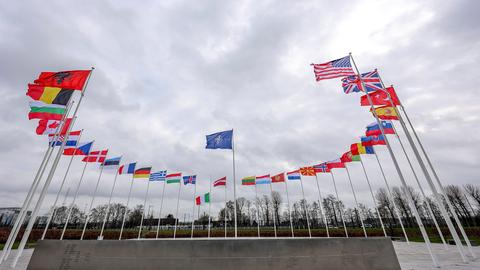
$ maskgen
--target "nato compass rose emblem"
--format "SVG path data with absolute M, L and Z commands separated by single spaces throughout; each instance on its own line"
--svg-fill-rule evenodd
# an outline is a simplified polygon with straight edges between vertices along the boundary
M 222 134 L 218 135 L 214 140 L 216 145 L 218 145 L 222 143 L 223 141 L 223 139 Z
M 59 72 L 55 74 L 54 77 L 58 84 L 60 84 L 66 79 L 71 76 L 71 73 L 69 72 Z

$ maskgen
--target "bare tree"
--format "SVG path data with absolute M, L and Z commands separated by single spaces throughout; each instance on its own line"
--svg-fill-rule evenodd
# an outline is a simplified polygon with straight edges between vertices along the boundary
M 281 208 L 282 198 L 279 192 L 275 191 L 273 191 L 272 194 L 272 199 L 273 215 L 278 225 L 279 223 L 280 225 L 280 212 Z
M 479 207 L 480 205 L 480 188 L 471 184 L 468 184 L 464 186 L 464 188 L 467 194 L 476 202 Z
M 445 191 L 447 196 L 450 200 L 453 205 L 454 209 L 458 216 L 462 219 L 464 223 L 468 223 L 472 221 L 471 213 L 469 211 L 467 207 L 467 203 L 466 202 L 461 189 L 457 186 L 453 185 L 450 185 L 446 186 Z

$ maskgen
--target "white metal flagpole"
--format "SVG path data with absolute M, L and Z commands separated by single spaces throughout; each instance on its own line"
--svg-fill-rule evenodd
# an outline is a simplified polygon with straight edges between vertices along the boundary
M 412 171 L 417 184 L 421 192 L 422 200 L 426 202 L 426 206 L 427 210 L 432 218 L 434 222 L 434 224 L 443 244 L 445 249 L 448 249 L 448 246 L 443 235 L 436 218 L 429 203 L 426 200 L 427 197 L 421 184 L 416 173 L 409 157 L 406 151 L 402 141 L 394 125 L 392 125 L 393 128 L 397 139 L 403 151 L 411 170 Z
M 364 234 L 365 237 L 368 237 L 364 224 L 362 215 L 360 212 L 360 210 L 356 195 L 350 175 L 349 171 L 347 166 L 345 164 L 345 167 L 349 181 L 353 195 L 356 206 L 355 212 L 360 220 L 361 224 Z
M 133 172 L 130 186 L 129 191 L 127 198 L 127 204 L 126 204 L 122 220 L 121 231 L 120 230 L 119 241 L 120 239 L 121 241 L 123 232 L 126 219 L 128 208 L 131 196 L 132 188 L 133 188 L 134 178 L 134 172 Z
M 300 175 L 300 180 L 302 193 L 304 204 L 304 209 L 306 217 L 307 224 L 309 236 L 309 238 L 312 238 L 310 225 L 308 213 L 307 206 L 307 202 L 305 198 L 303 183 L 302 177 Z
M 224 196 L 225 200 L 225 205 L 224 222 L 224 226 L 225 236 L 223 237 L 227 238 L 227 187 L 225 184 L 225 192 Z
M 52 179 L 57 167 L 59 161 L 63 153 L 64 148 L 66 144 L 66 140 L 64 140 L 58 151 L 46 180 L 38 199 L 36 206 L 32 212 L 31 217 L 18 248 L 17 253 L 11 265 L 13 267 L 15 267 L 19 259 L 22 254 L 34 224 L 35 224 L 38 213 L 49 188 Z M 81 92 L 81 95 L 72 117 L 75 118 L 84 96 L 88 82 L 93 70 L 93 66 L 92 69 L 89 73 L 84 86 Z M 73 126 L 74 125 L 70 125 L 67 129 L 66 136 L 68 137 Z
M 324 213 L 322 204 L 323 200 L 322 199 L 321 192 L 320 188 L 317 174 L 315 174 L 316 182 L 318 191 L 319 201 L 319 206 L 321 215 L 322 215 L 325 226 L 326 231 L 327 235 L 327 239 L 328 238 L 330 237 L 327 220 L 326 219 L 326 215 Z
M 446 194 L 445 190 L 433 166 L 427 153 L 423 146 L 423 145 L 418 136 L 415 129 L 408 116 L 403 105 L 399 100 L 400 106 L 408 122 L 419 145 L 434 176 L 442 194 L 446 201 L 452 215 L 464 239 L 467 244 L 468 249 L 472 257 L 475 258 L 477 257 L 472 249 L 471 243 L 468 237 L 465 232 L 463 227 L 456 213 L 450 200 Z M 407 134 L 407 138 L 411 138 L 407 128 L 400 114 L 397 109 L 397 113 L 402 120 L 401 122 L 405 132 Z M 412 145 L 413 140 L 408 140 Z M 390 100 L 391 101 L 390 95 L 388 95 Z M 420 157 L 418 154 L 418 158 Z M 383 81 L 382 84 L 383 86 Z
M 103 240 L 103 234 L 104 230 L 108 217 L 111 205 L 111 202 L 114 190 L 116 185 L 118 173 L 119 166 L 118 164 L 116 171 L 116 172 L 113 183 L 112 188 L 110 193 L 108 202 L 103 221 L 100 234 L 98 238 L 98 240 Z M 120 161 L 121 159 L 123 157 L 120 157 Z
M 19 213 L 12 228 L 8 238 L 4 246 L 4 249 L 0 258 L 0 264 L 7 259 L 19 232 L 24 223 L 28 209 L 40 182 L 54 149 L 49 144 L 39 168 L 34 178 L 34 180 L 29 190 Z M 71 101 L 67 107 L 67 110 L 60 123 L 55 130 L 54 141 L 56 141 L 62 130 L 67 116 L 69 113 L 74 101 Z
M 141 223 L 140 223 L 138 235 L 137 239 L 140 239 L 142 229 L 143 225 L 143 223 L 146 211 L 146 205 L 148 198 L 150 182 L 151 182 L 149 178 L 147 184 L 147 188 L 144 201 L 143 207 L 143 211 L 141 219 Z M 147 214 L 148 216 L 148 213 Z
M 431 247 L 431 243 L 422 221 L 413 201 L 412 195 L 408 191 L 408 186 L 402 173 L 397 160 L 392 149 L 388 139 L 384 131 L 383 125 L 377 114 L 376 114 L 374 106 L 370 96 L 367 94 L 367 98 L 369 102 L 372 112 L 381 132 L 385 139 L 386 145 L 395 167 L 400 179 L 406 195 L 408 202 L 418 224 L 423 238 L 425 242 L 430 255 L 434 266 L 437 267 L 438 265 L 436 257 L 433 253 Z M 362 77 L 356 65 L 352 55 L 350 52 L 350 57 L 356 70 L 357 74 L 362 86 L 362 90 L 365 90 L 366 88 L 362 79 Z
M 210 230 L 211 220 L 211 197 L 212 183 L 212 179 L 210 175 L 209 180 L 209 199 L 208 218 L 208 238 L 210 238 L 210 234 L 211 228 Z
M 274 229 L 274 233 L 276 239 L 277 237 L 277 231 L 276 220 L 275 211 L 273 211 L 273 217 Z M 272 201 L 272 206 L 273 204 L 273 190 L 271 180 L 270 182 L 270 186 Z
M 456 244 L 458 250 L 462 258 L 463 262 L 468 262 L 468 261 L 463 252 L 463 245 L 450 219 L 442 200 L 442 196 L 438 192 L 428 171 L 413 140 L 401 115 L 395 105 L 393 107 L 397 115 L 398 115 L 399 121 L 410 144 L 420 166 L 431 189 L 440 211 L 444 218 L 452 236 Z M 467 244 L 469 251 L 474 259 L 476 257 L 471 248 L 471 244 L 463 229 L 463 227 L 458 219 L 448 198 L 444 192 L 443 187 L 439 180 L 433 167 L 413 127 L 408 118 L 408 120 L 424 154 L 433 172 L 437 179 L 437 183 L 447 202 L 447 206 L 451 209 L 452 214 Z M 383 88 L 383 91 L 387 93 L 390 103 L 394 104 L 389 92 L 385 90 L 384 84 L 379 74 L 379 78 Z M 404 109 L 402 104 L 400 102 L 400 108 Z M 436 222 L 433 212 L 432 216 Z M 404 112 L 406 117 L 408 117 L 404 110 Z M 430 206 L 427 202 L 427 206 L 430 207 Z M 373 111 L 373 104 L 372 109 Z
M 182 184 L 180 179 L 177 200 L 176 210 L 175 219 L 174 233 L 173 237 L 175 240 L 176 236 L 178 222 L 178 218 L 179 204 L 181 189 Z
M 67 215 L 63 230 L 61 235 L 60 240 L 63 240 L 64 235 L 68 225 L 69 220 L 72 214 L 73 208 L 75 204 L 79 191 L 79 189 L 83 180 L 83 178 L 88 162 L 85 162 L 84 168 L 83 168 L 81 176 L 77 185 L 76 190 L 74 195 L 73 200 L 67 212 Z M 89 157 L 89 154 L 86 155 L 87 161 Z M 90 147 L 93 147 L 94 142 L 92 142 L 92 146 Z
M 86 214 L 86 217 L 84 227 L 81 235 L 80 240 L 84 240 L 83 239 L 88 223 L 89 219 L 91 215 L 91 211 L 93 206 L 94 200 L 95 200 L 101 178 L 103 172 L 104 166 L 103 161 L 101 164 L 101 167 L 98 179 L 96 183 L 96 184 L 93 195 L 91 199 L 91 200 L 88 211 Z
M 412 138 L 408 132 L 404 132 L 410 144 L 420 166 L 433 194 L 436 201 L 439 209 L 441 213 L 444 217 L 445 221 L 456 244 L 457 249 L 461 256 L 464 263 L 469 262 L 463 251 L 463 245 L 449 216 L 444 206 L 443 201 L 434 184 L 422 158 L 421 158 L 417 148 Z M 400 122 L 404 130 L 407 130 L 406 126 L 401 117 L 398 113 Z
M 287 179 L 283 182 L 285 183 L 285 187 L 287 200 L 288 211 L 290 224 L 291 232 L 292 237 L 294 237 L 294 232 L 292 218 L 290 204 L 288 189 Z
M 344 211 L 342 206 L 341 208 L 340 202 L 341 202 L 339 198 L 338 191 L 336 185 L 335 176 L 334 178 L 333 172 L 330 171 L 330 174 L 332 178 L 333 183 L 336 196 L 337 200 L 339 204 L 339 207 L 340 217 L 342 221 L 345 233 L 346 238 L 349 238 L 348 232 L 346 226 L 344 216 Z M 333 207 L 335 207 L 334 204 Z
M 46 226 L 42 235 L 41 240 L 44 240 L 45 237 L 51 222 L 55 214 L 56 210 L 56 205 L 60 196 L 60 195 L 63 190 L 64 185 L 66 181 L 66 178 L 68 174 L 73 160 L 75 156 L 76 155 L 72 155 L 63 178 L 59 189 L 56 196 L 46 223 Z M 83 131 L 82 129 L 81 131 L 76 144 L 75 147 L 77 147 L 82 135 Z M 72 119 L 72 123 L 70 124 L 73 124 L 76 118 Z
M 191 233 L 191 238 L 193 238 L 194 231 L 194 227 L 195 215 L 194 217 L 195 212 L 196 196 L 196 186 L 197 188 L 196 179 L 195 181 L 194 188 L 193 199 L 192 216 Z M 200 207 L 199 205 L 198 207 Z
M 386 177 L 384 171 L 377 154 L 375 150 L 374 153 L 377 161 L 382 175 L 386 186 L 389 198 L 392 202 L 394 209 L 396 215 L 398 219 L 407 244 L 410 244 L 409 239 L 403 224 L 402 217 L 401 215 L 398 207 L 391 192 L 391 190 Z
M 260 220 L 259 209 L 259 202 L 257 190 L 257 186 L 255 182 L 255 191 L 256 205 L 257 219 L 256 217 L 257 225 L 257 233 L 259 239 L 260 237 L 260 222 L 259 218 Z
M 378 208 L 378 205 L 375 198 L 366 170 L 361 157 L 360 156 L 360 161 L 366 180 L 369 187 L 370 193 L 372 197 L 372 200 L 374 204 L 376 213 L 379 219 L 383 232 L 385 237 L 387 237 L 387 236 L 383 221 Z
M 161 202 L 160 207 L 159 214 L 159 218 L 157 226 L 156 237 L 156 239 L 158 239 L 160 227 L 161 226 L 161 222 L 163 206 L 164 196 L 166 184 L 166 179 L 164 179 L 163 182 L 164 182 L 162 192 Z
M 233 135 L 233 129 L 232 132 L 232 151 L 233 169 L 233 179 L 234 207 L 234 222 L 235 238 L 239 237 L 238 236 L 237 219 L 237 204 L 236 189 L 236 185 L 235 158 L 235 151 Z

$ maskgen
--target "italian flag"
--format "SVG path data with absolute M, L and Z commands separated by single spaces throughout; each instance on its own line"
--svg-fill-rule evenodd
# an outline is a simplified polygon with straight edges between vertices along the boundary
M 203 203 L 210 203 L 210 193 L 206 193 L 202 196 L 197 196 L 196 199 L 196 205 L 201 205 Z

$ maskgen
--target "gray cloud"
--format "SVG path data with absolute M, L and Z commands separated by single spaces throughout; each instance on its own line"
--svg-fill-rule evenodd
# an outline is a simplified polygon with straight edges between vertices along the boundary
M 227 151 L 209 151 L 204 149 L 204 134 L 235 128 L 237 181 L 243 176 L 280 172 L 338 157 L 354 142 L 372 120 L 367 110 L 359 106 L 359 95 L 343 95 L 338 79 L 315 83 L 309 63 L 329 60 L 353 52 L 362 71 L 378 68 L 387 84 L 394 84 L 445 183 L 475 183 L 478 174 L 479 128 L 478 69 L 475 64 L 480 59 L 479 20 L 471 1 L 439 3 L 433 1 L 374 3 L 367 1 L 355 4 L 305 1 L 227 2 L 208 1 L 197 4 L 185 2 L 131 4 L 115 1 L 96 1 L 77 3 L 61 1 L 52 2 L 47 8 L 41 1 L 0 4 L 0 90 L 2 97 L 0 156 L 2 160 L 0 206 L 19 205 L 23 200 L 45 149 L 45 139 L 34 134 L 35 122 L 26 120 L 28 98 L 24 95 L 27 83 L 33 80 L 40 71 L 95 68 L 76 126 L 85 129 L 85 140 L 95 139 L 97 148 L 109 148 L 112 155 L 123 155 L 126 161 L 134 161 L 160 169 L 199 174 L 199 192 L 206 192 L 208 179 L 226 175 L 231 179 L 231 153 Z M 89 164 L 78 205 L 86 203 L 98 176 L 98 167 Z M 362 201 L 371 204 L 360 166 L 352 165 L 351 171 Z M 43 209 L 53 200 L 67 164 L 66 159 L 61 162 Z M 375 188 L 383 184 L 375 160 L 365 156 L 365 163 Z M 105 202 L 114 176 L 109 171 L 102 179 L 97 203 Z M 349 204 L 354 203 L 343 171 L 337 175 L 342 196 Z M 130 179 L 121 175 L 115 195 L 117 200 L 126 200 Z M 394 185 L 399 183 L 385 149 L 378 149 L 379 154 Z M 73 189 L 84 165 L 76 159 L 66 186 Z M 133 204 L 142 203 L 146 182 L 135 182 Z M 392 137 L 396 151 L 410 183 L 414 182 L 398 145 Z M 182 193 L 183 211 L 190 211 L 192 187 Z M 312 179 L 305 179 L 308 199 L 316 198 L 316 187 Z M 167 186 L 168 210 L 173 211 L 176 187 Z M 154 183 L 151 204 L 158 205 L 161 187 Z M 330 178 L 321 175 L 322 188 L 327 192 L 333 192 Z M 239 195 L 254 198 L 250 188 L 238 187 Z M 291 182 L 293 200 L 300 198 L 299 187 Z M 219 201 L 223 200 L 223 192 L 217 191 Z

